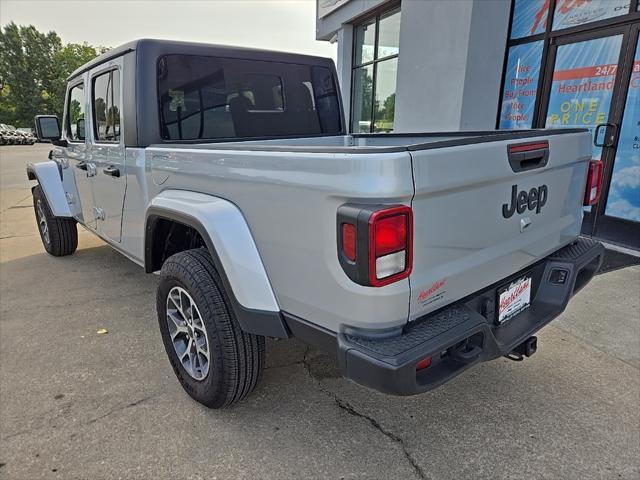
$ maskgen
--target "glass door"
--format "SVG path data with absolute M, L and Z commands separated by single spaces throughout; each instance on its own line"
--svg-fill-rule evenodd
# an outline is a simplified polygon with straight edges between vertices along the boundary
M 593 235 L 640 249 L 640 41 L 639 36 L 640 26 L 636 25 L 631 31 L 628 50 L 622 75 L 622 87 L 619 101 L 621 122 L 612 156 L 613 160 L 605 171 L 604 186 L 601 202 L 598 206 Z
M 602 160 L 605 166 L 605 177 L 602 184 L 607 185 L 609 180 L 616 155 L 616 146 L 619 138 L 622 113 L 620 102 L 621 92 L 626 92 L 626 85 L 630 72 L 626 65 L 631 35 L 635 31 L 637 39 L 637 27 L 620 26 L 582 34 L 576 34 L 554 39 L 549 49 L 549 64 L 553 67 L 548 69 L 544 80 L 542 109 L 545 128 L 565 128 L 578 127 L 587 128 L 591 131 L 594 141 L 592 145 L 592 158 Z M 583 234 L 604 236 L 611 228 L 597 228 L 598 221 L 604 210 L 606 202 L 606 192 L 603 192 L 599 204 L 586 211 Z

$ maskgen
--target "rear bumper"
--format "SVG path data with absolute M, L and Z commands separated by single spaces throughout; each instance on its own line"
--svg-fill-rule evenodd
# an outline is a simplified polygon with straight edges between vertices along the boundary
M 505 355 L 564 311 L 572 296 L 587 284 L 599 268 L 603 260 L 604 248 L 599 242 L 582 238 L 539 262 L 495 284 L 435 313 L 426 316 L 414 322 L 399 336 L 379 339 L 340 333 L 336 338 L 339 367 L 342 375 L 358 383 L 386 393 L 398 395 L 412 395 L 430 390 L 446 382 L 475 364 Z M 502 325 L 497 325 L 497 289 L 525 275 L 532 277 L 531 305 L 527 309 Z M 416 372 L 416 363 L 431 356 L 431 366 Z M 552 273 L 559 270 L 564 271 L 564 281 L 559 284 L 557 272 L 552 279 Z M 296 329 L 291 325 L 294 336 Z

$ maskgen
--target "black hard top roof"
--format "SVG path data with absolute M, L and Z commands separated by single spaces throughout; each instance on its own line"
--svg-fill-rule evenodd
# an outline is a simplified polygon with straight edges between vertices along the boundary
M 205 55 L 225 57 L 253 58 L 257 60 L 297 63 L 311 63 L 316 64 L 333 61 L 327 58 L 308 55 L 274 51 L 251 48 L 169 40 L 147 39 L 138 39 L 126 43 L 110 50 L 78 68 L 67 78 L 69 80 L 101 64 L 130 52 L 140 50 L 151 51 L 153 55 L 168 54 Z

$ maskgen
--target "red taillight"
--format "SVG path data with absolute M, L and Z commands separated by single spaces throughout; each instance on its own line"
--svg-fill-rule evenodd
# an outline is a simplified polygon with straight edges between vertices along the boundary
M 357 257 L 356 238 L 356 228 L 354 224 L 342 223 L 342 246 L 343 252 L 346 258 L 355 263 Z
M 381 256 L 401 250 L 405 249 L 407 236 L 407 222 L 406 215 L 402 214 L 384 218 L 374 224 L 375 231 L 374 236 L 376 256 Z
M 591 160 L 589 164 L 584 201 L 584 206 L 591 206 L 598 203 L 601 191 L 601 187 L 603 171 L 603 165 L 601 161 L 597 160 Z
M 377 287 L 387 285 L 409 276 L 412 266 L 412 243 L 413 217 L 412 210 L 406 206 L 400 206 L 376 211 L 369 217 L 369 246 L 368 250 L 369 260 L 368 270 L 369 274 L 369 285 Z
M 346 275 L 358 285 L 380 287 L 409 277 L 412 269 L 413 216 L 411 208 L 405 205 L 397 205 L 389 206 L 377 204 L 343 204 L 337 210 L 337 250 L 339 263 Z
M 418 362 L 416 365 L 416 371 L 419 371 L 427 368 L 431 365 L 432 361 L 432 357 L 426 357 Z

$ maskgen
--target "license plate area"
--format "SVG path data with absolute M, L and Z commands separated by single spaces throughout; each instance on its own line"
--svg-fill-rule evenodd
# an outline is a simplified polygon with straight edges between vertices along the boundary
M 501 325 L 513 318 L 530 306 L 532 279 L 530 275 L 526 275 L 497 290 L 497 307 L 498 312 L 497 319 L 497 324 Z

